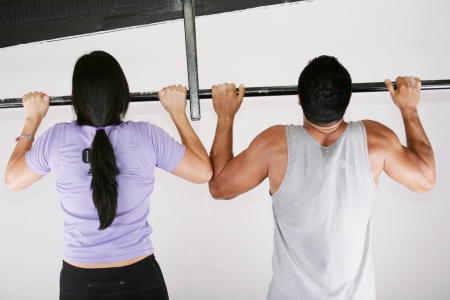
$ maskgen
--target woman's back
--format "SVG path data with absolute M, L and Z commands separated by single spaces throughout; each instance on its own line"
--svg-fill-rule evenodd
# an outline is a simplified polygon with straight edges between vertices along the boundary
M 8 163 L 4 181 L 9 189 L 19 191 L 33 184 L 49 172 L 53 172 L 60 195 L 65 223 L 64 228 L 65 244 L 62 270 L 60 274 L 60 299 L 112 299 L 169 299 L 161 270 L 153 254 L 154 250 L 149 236 L 153 230 L 148 222 L 150 195 L 153 189 L 155 166 L 167 171 L 174 175 L 195 183 L 206 183 L 212 178 L 212 168 L 207 152 L 186 117 L 187 88 L 180 85 L 167 87 L 159 92 L 160 102 L 169 114 L 180 136 L 182 144 L 178 143 L 160 128 L 145 122 L 122 122 L 129 105 L 129 88 L 124 74 L 118 62 L 106 52 L 96 51 L 79 57 L 75 66 L 72 81 L 72 105 L 78 120 L 68 123 L 57 124 L 49 129 L 31 146 L 35 135 L 49 107 L 50 98 L 41 92 L 27 93 L 23 98 L 26 119 L 22 133 L 17 139 L 17 144 Z
M 52 171 L 54 175 L 62 206 L 65 223 L 64 227 L 65 245 L 63 259 L 70 262 L 87 264 L 92 263 L 106 263 L 120 261 L 153 253 L 154 249 L 149 237 L 153 229 L 147 221 L 149 210 L 149 197 L 153 190 L 154 174 L 155 166 L 170 172 L 180 163 L 185 153 L 185 147 L 177 142 L 163 130 L 146 122 L 137 122 L 129 121 L 113 126 L 107 126 L 105 130 L 114 149 L 118 171 L 117 179 L 118 185 L 117 214 L 111 226 L 103 230 L 98 230 L 99 224 L 98 213 L 92 200 L 90 160 L 91 145 L 96 132 L 95 126 L 79 126 L 76 121 L 58 124 L 46 131 L 26 155 L 27 165 L 36 173 L 42 175 Z

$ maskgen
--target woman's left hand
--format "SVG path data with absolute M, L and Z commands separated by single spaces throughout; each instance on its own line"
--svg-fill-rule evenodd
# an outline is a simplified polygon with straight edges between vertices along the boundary
M 187 92 L 187 87 L 179 85 L 177 86 L 173 85 L 169 86 L 158 93 L 160 101 L 163 106 L 168 113 L 173 117 L 181 114 L 185 115 L 186 104 L 187 102 L 186 96 Z
M 45 116 L 49 108 L 50 101 L 50 97 L 45 94 L 41 92 L 33 92 L 35 93 L 30 92 L 30 93 L 24 95 L 22 99 L 25 111 L 26 119 L 29 120 L 35 121 L 40 123 Z

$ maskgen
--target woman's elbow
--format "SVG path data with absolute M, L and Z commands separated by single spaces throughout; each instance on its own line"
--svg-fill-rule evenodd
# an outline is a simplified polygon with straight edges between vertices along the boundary
M 8 176 L 6 174 L 4 181 L 4 183 L 7 189 L 11 191 L 15 191 L 15 192 L 23 190 L 22 189 L 18 184 Z
M 204 173 L 205 178 L 205 182 L 207 182 L 211 181 L 211 180 L 213 176 L 213 172 L 211 164 L 209 167 L 207 167 Z
M 197 170 L 197 172 L 195 176 L 196 177 L 190 180 L 190 181 L 197 184 L 202 184 L 206 183 L 210 181 L 213 175 L 213 172 L 211 167 L 207 168 L 209 167 L 206 166 L 200 170 Z
M 199 180 L 201 184 L 209 182 L 212 178 L 213 174 L 212 168 L 206 168 L 206 169 L 202 171 L 201 175 Z

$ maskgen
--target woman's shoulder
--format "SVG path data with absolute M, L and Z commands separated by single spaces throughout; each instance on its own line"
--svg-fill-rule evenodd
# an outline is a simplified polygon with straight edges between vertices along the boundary
M 124 129 L 130 129 L 137 130 L 150 133 L 151 131 L 160 129 L 158 126 L 151 123 L 147 121 L 135 121 L 129 120 L 125 122 L 122 122 L 120 126 L 120 127 Z
M 74 127 L 79 127 L 76 120 L 74 120 L 70 122 L 63 122 L 54 124 L 53 127 L 58 128 L 65 128 L 72 127 L 76 128 Z
M 149 122 L 143 121 L 138 121 L 128 120 L 123 122 L 122 122 L 120 126 L 133 126 L 131 127 L 139 126 L 147 124 L 151 124 Z
M 67 128 L 78 126 L 75 120 L 71 122 L 65 122 L 57 123 L 53 125 L 46 129 L 44 133 L 51 133 L 52 135 L 64 132 Z
M 170 136 L 170 135 L 166 130 L 159 126 L 151 123 L 147 121 L 137 121 L 139 122 L 131 121 L 127 121 L 122 123 L 120 128 L 125 132 L 129 130 L 133 130 L 135 134 L 139 135 L 146 138 L 148 137 L 151 141 L 157 140 L 164 139 Z

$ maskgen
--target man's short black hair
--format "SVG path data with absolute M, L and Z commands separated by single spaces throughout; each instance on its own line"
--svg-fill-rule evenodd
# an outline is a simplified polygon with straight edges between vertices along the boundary
M 345 68 L 335 57 L 323 55 L 310 60 L 300 75 L 298 85 L 298 91 L 304 115 L 309 122 L 319 126 L 330 126 L 342 119 L 348 106 L 350 100 L 352 88 L 352 81 L 349 73 Z

